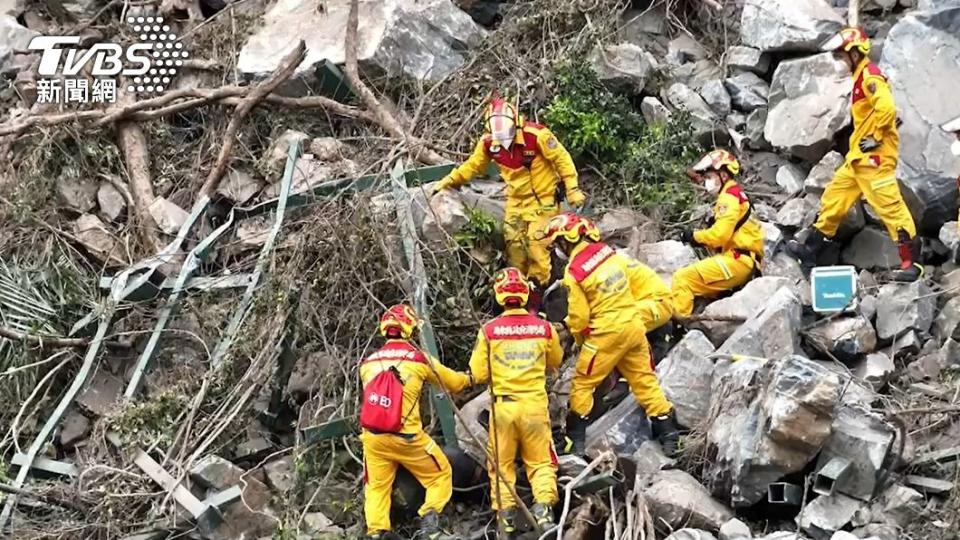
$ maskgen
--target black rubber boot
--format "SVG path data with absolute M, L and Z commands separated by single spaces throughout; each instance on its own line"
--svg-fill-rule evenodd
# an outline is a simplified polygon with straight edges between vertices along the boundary
M 585 443 L 587 419 L 571 411 L 567 413 L 566 422 L 566 436 L 568 443 L 567 453 L 582 457 L 586 455 Z
M 430 540 L 436 540 L 440 539 L 443 533 L 440 527 L 439 516 L 436 511 L 431 510 L 421 517 L 421 523 L 418 538 Z
M 497 513 L 498 525 L 501 532 L 507 536 L 507 538 L 513 538 L 516 533 L 516 508 L 510 508 L 508 509 L 502 510 Z
M 679 433 L 676 421 L 675 410 L 672 410 L 665 415 L 650 418 L 653 436 L 658 440 L 664 453 L 668 457 L 675 457 L 679 449 Z
M 549 529 L 553 526 L 554 522 L 553 509 L 548 505 L 541 503 L 535 503 L 531 509 L 531 513 L 536 521 L 538 526 L 545 531 Z
M 818 257 L 823 248 L 827 238 L 823 233 L 814 227 L 811 227 L 803 242 L 792 240 L 786 244 L 786 250 L 799 261 L 804 270 L 808 272 L 816 266 Z
M 923 275 L 924 269 L 920 263 L 922 243 L 919 235 L 910 240 L 908 233 L 902 229 L 898 231 L 898 245 L 901 262 L 901 266 L 899 270 L 890 273 L 890 280 L 901 282 L 912 282 L 917 280 Z

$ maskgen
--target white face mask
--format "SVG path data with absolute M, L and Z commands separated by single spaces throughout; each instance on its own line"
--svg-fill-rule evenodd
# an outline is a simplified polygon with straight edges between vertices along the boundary
M 567 261 L 568 257 L 566 253 L 561 249 L 559 247 L 555 247 L 554 252 L 558 258 L 562 261 Z
M 715 177 L 705 179 L 704 184 L 705 188 L 711 193 L 717 193 L 721 187 L 721 183 L 719 179 Z
M 951 146 L 951 152 L 956 156 L 960 157 L 960 139 L 958 139 L 953 142 Z

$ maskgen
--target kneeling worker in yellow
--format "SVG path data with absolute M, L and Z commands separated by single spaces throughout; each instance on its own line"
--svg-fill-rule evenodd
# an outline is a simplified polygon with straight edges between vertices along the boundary
M 419 412 L 420 398 L 424 383 L 441 384 L 452 392 L 458 392 L 470 385 L 469 376 L 447 368 L 415 346 L 411 339 L 420 322 L 412 308 L 406 305 L 395 305 L 386 311 L 380 322 L 380 332 L 387 340 L 383 347 L 361 361 L 358 371 L 365 391 L 360 417 L 364 458 L 365 501 L 364 506 L 368 538 L 379 539 L 387 537 L 391 532 L 390 513 L 392 488 L 398 466 L 404 466 L 426 489 L 425 501 L 418 512 L 421 518 L 420 538 L 435 540 L 442 537 L 438 516 L 452 496 L 452 469 L 446 456 L 423 428 Z
M 675 315 L 680 319 L 688 317 L 693 313 L 695 297 L 713 297 L 741 286 L 751 279 L 761 266 L 763 253 L 763 234 L 760 225 L 752 216 L 752 205 L 735 178 L 740 172 L 740 163 L 734 155 L 724 150 L 717 149 L 708 153 L 687 172 L 688 176 L 718 198 L 714 207 L 714 224 L 707 229 L 693 231 L 684 230 L 681 237 L 683 241 L 692 245 L 705 247 L 716 254 L 710 257 L 677 270 L 672 277 L 671 287 Z
M 557 333 L 549 322 L 529 313 L 525 308 L 530 294 L 530 286 L 519 269 L 510 267 L 496 273 L 494 287 L 495 300 L 506 309 L 503 314 L 485 324 L 479 332 L 470 361 L 470 371 L 474 383 L 489 383 L 493 403 L 490 423 L 488 447 L 504 479 L 514 487 L 516 480 L 515 462 L 518 452 L 524 464 L 535 502 L 531 512 L 541 528 L 546 529 L 553 523 L 553 507 L 558 499 L 556 479 L 557 458 L 553 446 L 546 388 L 546 370 L 557 371 L 564 355 Z M 516 504 L 510 489 L 503 486 L 491 462 L 489 468 L 492 504 L 503 530 L 509 534 L 515 532 Z
M 671 289 L 652 268 L 636 260 L 628 259 L 626 265 L 631 288 L 634 297 L 637 302 L 637 308 L 644 323 L 648 333 L 660 328 L 670 321 L 673 315 L 673 306 Z
M 572 213 L 564 213 L 551 219 L 543 232 L 559 258 L 567 261 L 562 282 L 568 290 L 568 312 L 565 322 L 571 334 L 581 346 L 572 382 L 566 432 L 572 443 L 571 453 L 584 455 L 586 428 L 594 403 L 593 391 L 615 368 L 624 376 L 636 400 L 651 420 L 652 430 L 667 455 L 673 455 L 677 452 L 678 434 L 673 406 L 665 397 L 652 368 L 645 324 L 640 315 L 629 277 L 629 259 L 600 241 L 599 230 L 590 220 Z

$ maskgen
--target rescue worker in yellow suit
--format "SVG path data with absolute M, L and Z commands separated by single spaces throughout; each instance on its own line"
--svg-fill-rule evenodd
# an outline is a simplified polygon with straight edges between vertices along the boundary
M 364 429 L 360 437 L 364 455 L 364 511 L 369 539 L 380 539 L 394 537 L 391 532 L 390 513 L 392 488 L 398 466 L 406 468 L 426 489 L 425 500 L 418 513 L 421 519 L 420 537 L 435 540 L 443 536 L 438 517 L 452 496 L 452 469 L 446 456 L 423 428 L 419 412 L 420 396 L 425 383 L 441 384 L 454 393 L 470 386 L 469 376 L 446 367 L 420 350 L 410 341 L 420 322 L 412 308 L 406 305 L 395 305 L 386 311 L 380 321 L 380 333 L 387 338 L 384 346 L 360 362 L 359 375 L 364 386 L 382 371 L 396 367 L 403 384 L 403 425 L 398 433 L 374 433 Z
M 671 289 L 651 267 L 627 257 L 627 266 L 631 289 L 641 318 L 645 324 L 647 333 L 652 332 L 662 327 L 671 320 L 673 313 L 673 306 Z
M 493 287 L 496 301 L 506 309 L 501 315 L 485 324 L 480 330 L 468 365 L 474 383 L 488 383 L 494 403 L 490 422 L 488 448 L 505 480 L 515 487 L 516 479 L 515 463 L 518 452 L 524 464 L 535 502 L 530 511 L 542 529 L 547 530 L 553 523 L 553 507 L 558 499 L 556 478 L 557 460 L 553 445 L 546 387 L 546 372 L 558 370 L 563 358 L 563 351 L 556 331 L 550 323 L 526 310 L 531 287 L 518 268 L 507 268 L 497 273 Z M 488 466 L 493 510 L 497 511 L 502 530 L 508 534 L 515 532 L 516 503 L 509 489 L 503 486 L 491 462 Z
M 817 257 L 827 240 L 835 236 L 839 226 L 850 208 L 862 195 L 881 218 L 891 239 L 898 244 L 901 261 L 900 269 L 891 273 L 890 278 L 896 281 L 913 281 L 922 276 L 923 268 L 920 262 L 921 241 L 917 234 L 914 221 L 902 197 L 896 176 L 899 142 L 895 104 L 889 83 L 881 71 L 869 58 L 871 42 L 861 28 L 847 28 L 823 44 L 822 49 L 835 52 L 848 66 L 853 74 L 852 113 L 854 127 L 845 161 L 823 193 L 817 222 L 801 236 L 802 241 L 794 240 L 787 243 L 787 248 L 807 270 L 816 265 Z
M 566 201 L 574 208 L 580 208 L 585 202 L 585 194 L 579 188 L 577 171 L 570 154 L 547 127 L 525 119 L 520 114 L 516 105 L 494 94 L 485 112 L 485 125 L 487 132 L 481 137 L 467 161 L 452 171 L 436 185 L 435 190 L 458 188 L 484 172 L 491 161 L 495 163 L 506 186 L 506 204 L 504 221 L 505 255 L 508 264 L 521 270 L 534 285 L 529 306 L 533 312 L 539 310 L 541 287 L 549 280 L 551 263 L 547 246 L 535 236 L 548 220 L 559 212 L 559 203 L 556 199 L 558 183 L 562 181 Z
M 684 230 L 681 235 L 683 241 L 694 246 L 702 246 L 714 252 L 712 256 L 677 270 L 671 279 L 671 291 L 675 316 L 681 320 L 692 315 L 695 297 L 710 298 L 743 285 L 761 268 L 763 253 L 763 234 L 760 225 L 752 215 L 751 203 L 735 179 L 741 168 L 738 159 L 728 151 L 718 149 L 710 152 L 687 171 L 688 176 L 708 192 L 717 196 L 714 208 L 714 222 L 709 228 L 700 230 Z
M 571 387 L 565 433 L 572 443 L 571 453 L 584 455 L 586 430 L 594 404 L 593 390 L 616 368 L 626 380 L 636 400 L 650 419 L 653 433 L 667 455 L 676 455 L 679 438 L 673 406 L 665 397 L 652 367 L 646 334 L 647 330 L 631 286 L 629 259 L 601 241 L 599 231 L 589 219 L 572 213 L 563 213 L 548 221 L 543 233 L 560 259 L 567 261 L 562 282 L 568 290 L 568 313 L 564 322 L 580 348 Z

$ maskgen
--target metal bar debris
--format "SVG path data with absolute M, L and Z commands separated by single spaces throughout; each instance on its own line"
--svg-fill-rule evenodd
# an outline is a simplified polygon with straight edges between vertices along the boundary
M 301 152 L 300 144 L 298 140 L 289 146 L 287 161 L 281 184 L 279 200 L 276 211 L 276 217 L 268 237 L 261 250 L 251 279 L 240 302 L 240 307 L 235 311 L 213 353 L 210 361 L 212 369 L 217 369 L 222 362 L 248 312 L 253 300 L 254 293 L 259 283 L 283 223 L 284 219 L 296 164 Z
M 252 274 L 247 273 L 218 276 L 204 276 L 190 278 L 185 285 L 186 290 L 205 291 L 246 287 L 252 278 Z M 126 299 L 132 301 L 146 300 L 155 297 L 162 292 L 168 292 L 174 288 L 176 283 L 176 278 L 167 278 L 159 285 L 151 283 L 146 283 L 140 289 L 136 290 Z M 109 290 L 114 278 L 109 276 L 103 276 L 100 281 L 99 288 Z
M 622 484 L 624 480 L 623 474 L 615 469 L 610 471 L 604 472 L 587 478 L 580 483 L 574 488 L 574 492 L 581 495 L 589 494 L 597 492 L 607 488 L 617 486 Z
M 421 344 L 432 357 L 439 358 L 439 351 L 429 318 L 429 309 L 426 299 L 427 281 L 425 267 L 417 241 L 418 237 L 411 207 L 412 200 L 406 189 L 405 176 L 402 161 L 398 159 L 391 173 L 393 182 L 398 218 L 400 222 L 404 248 L 410 273 L 410 283 L 414 306 L 423 323 L 420 333 Z M 452 407 L 445 393 L 431 387 L 430 398 L 439 419 L 445 446 L 459 448 L 456 432 L 455 420 Z
M 812 489 L 816 493 L 823 496 L 832 496 L 837 490 L 839 485 L 843 483 L 850 475 L 853 471 L 851 461 L 845 458 L 839 457 L 834 457 L 823 466 L 815 475 Z
M 767 499 L 770 504 L 779 505 L 800 506 L 803 500 L 803 488 L 798 485 L 785 482 L 776 482 L 768 485 L 768 494 Z
M 328 439 L 345 436 L 357 432 L 357 422 L 351 419 L 339 418 L 318 425 L 304 428 L 300 430 L 301 438 L 305 444 L 310 445 Z
M 953 482 L 927 477 L 912 475 L 908 475 L 904 478 L 907 484 L 918 489 L 927 494 L 935 494 L 939 495 L 948 493 L 952 491 L 954 486 Z
M 79 473 L 79 469 L 73 464 L 38 456 L 33 459 L 32 468 L 47 472 L 70 477 L 76 477 Z M 21 467 L 28 462 L 27 455 L 18 452 L 13 455 L 10 464 Z
M 915 467 L 930 465 L 936 463 L 945 463 L 954 461 L 960 458 L 960 446 L 956 446 L 950 448 L 926 453 L 920 456 L 910 464 Z

